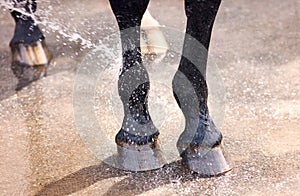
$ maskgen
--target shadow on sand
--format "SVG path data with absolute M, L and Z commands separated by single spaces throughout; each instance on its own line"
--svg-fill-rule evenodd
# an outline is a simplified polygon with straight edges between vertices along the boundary
M 123 177 L 125 178 L 116 183 L 108 189 L 108 191 L 101 195 L 136 195 L 159 187 L 168 184 L 179 182 L 183 183 L 189 181 L 191 181 L 200 176 L 188 170 L 185 164 L 180 161 L 176 161 L 166 165 L 162 168 L 155 170 L 144 172 L 131 172 L 115 169 L 108 165 L 104 163 L 100 163 L 99 165 L 95 165 L 84 168 L 76 172 L 66 176 L 59 180 L 51 183 L 43 187 L 35 196 L 50 195 L 66 195 L 74 193 L 89 187 L 98 182 L 107 179 L 117 177 Z

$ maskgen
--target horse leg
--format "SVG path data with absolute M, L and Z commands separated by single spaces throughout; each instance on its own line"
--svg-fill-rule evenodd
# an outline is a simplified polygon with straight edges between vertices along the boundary
M 204 176 L 211 176 L 220 174 L 230 170 L 223 155 L 220 144 L 222 139 L 222 135 L 215 125 L 209 114 L 207 103 L 208 95 L 208 91 L 206 81 L 206 69 L 209 44 L 213 25 L 221 0 L 205 0 L 199 1 L 189 0 L 185 0 L 185 8 L 187 19 L 187 23 L 186 32 L 183 49 L 183 53 L 178 70 L 175 75 L 173 81 L 173 89 L 174 95 L 185 117 L 186 121 L 185 129 L 179 138 L 177 145 L 180 155 L 187 164 L 190 169 Z
M 14 1 L 16 9 L 12 9 L 11 14 L 16 22 L 14 36 L 10 42 L 10 46 L 12 54 L 12 65 L 11 65 L 13 72 L 18 79 L 18 82 L 16 90 L 20 90 L 22 88 L 26 86 L 30 83 L 46 75 L 46 71 L 51 59 L 51 55 L 47 48 L 44 38 L 43 34 L 31 16 L 36 10 L 37 5 L 35 0 L 18 0 Z M 18 9 L 25 11 L 21 13 Z
M 159 168 L 163 165 L 163 161 L 161 157 L 161 152 L 158 146 L 158 138 L 159 132 L 153 123 L 149 114 L 147 99 L 150 86 L 148 73 L 142 63 L 140 44 L 140 30 L 141 20 L 149 2 L 149 0 L 110 0 L 111 7 L 116 18 L 120 30 L 122 49 L 122 58 L 123 60 L 118 82 L 118 87 L 119 95 L 122 101 L 124 109 L 124 118 L 121 129 L 117 134 L 115 138 L 117 146 L 119 158 L 119 167 L 122 169 L 134 171 L 141 171 Z

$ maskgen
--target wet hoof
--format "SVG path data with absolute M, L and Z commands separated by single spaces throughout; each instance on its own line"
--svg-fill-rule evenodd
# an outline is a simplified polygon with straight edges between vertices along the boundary
M 204 177 L 208 177 L 217 176 L 221 175 L 231 170 L 224 157 L 222 151 L 221 147 L 220 145 L 213 148 L 206 148 L 200 147 L 194 148 L 190 147 L 188 148 L 181 154 L 182 160 L 188 167 L 191 170 L 195 172 Z
M 52 58 L 51 54 L 48 50 L 44 40 L 39 40 L 30 44 L 17 43 L 17 44 L 11 45 L 12 57 L 12 62 L 11 67 L 14 74 L 18 78 L 18 82 L 16 90 L 19 90 L 42 77 L 46 76 L 48 66 Z
M 145 137 L 129 136 L 129 137 L 133 139 L 129 141 L 118 138 L 118 135 L 123 131 L 120 131 L 116 138 L 117 147 L 118 155 L 117 154 L 118 165 L 117 167 L 124 170 L 135 171 L 144 171 L 158 169 L 162 167 L 166 162 L 163 157 L 163 154 L 159 146 L 158 141 L 158 133 L 151 136 Z M 127 137 L 128 138 L 128 134 Z
M 141 50 L 144 57 L 145 58 L 150 60 L 155 58 L 155 56 L 165 56 L 166 52 L 169 50 L 169 46 L 164 35 L 163 34 L 160 28 L 160 24 L 155 20 L 147 10 L 144 15 L 142 20 L 141 27 Z
M 146 28 L 142 29 L 141 36 L 141 48 L 142 54 L 147 55 L 165 55 L 169 48 L 168 44 L 166 40 L 159 27 L 144 27 Z

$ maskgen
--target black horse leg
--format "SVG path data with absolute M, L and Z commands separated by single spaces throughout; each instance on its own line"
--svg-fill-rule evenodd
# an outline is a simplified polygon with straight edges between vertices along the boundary
M 209 44 L 213 25 L 221 0 L 205 0 L 199 1 L 189 0 L 185 0 L 185 7 L 187 18 L 186 37 L 185 35 L 183 53 L 178 70 L 173 80 L 173 89 L 174 95 L 186 119 L 186 126 L 177 143 L 177 147 L 182 158 L 186 162 L 190 169 L 202 175 L 206 176 L 217 175 L 229 170 L 229 168 L 223 156 L 222 151 L 220 146 L 222 138 L 222 134 L 216 127 L 209 114 L 207 105 L 208 91 L 206 81 L 206 69 Z
M 140 44 L 140 30 L 141 20 L 149 2 L 149 0 L 109 0 L 114 14 L 117 20 L 121 37 L 123 62 L 120 72 L 118 84 L 119 95 L 123 103 L 124 111 L 124 118 L 122 126 L 115 139 L 117 146 L 119 155 L 120 167 L 125 170 L 138 171 L 149 170 L 161 167 L 163 163 L 157 141 L 159 133 L 152 121 L 148 111 L 148 106 L 147 99 L 150 86 L 148 73 L 142 63 Z
M 14 10 L 10 11 L 16 23 L 14 35 L 10 43 L 11 50 L 12 54 L 12 69 L 14 73 L 18 79 L 18 82 L 16 90 L 19 90 L 30 83 L 46 75 L 46 71 L 51 59 L 51 55 L 46 46 L 43 33 L 41 31 L 30 15 L 34 13 L 36 10 L 37 5 L 35 0 L 16 0 L 14 2 L 16 7 L 24 11 L 24 13 Z

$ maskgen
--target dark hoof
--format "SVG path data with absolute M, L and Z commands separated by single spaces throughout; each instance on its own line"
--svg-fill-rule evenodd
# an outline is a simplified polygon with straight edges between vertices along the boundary
M 160 168 L 166 163 L 163 157 L 163 154 L 158 144 L 158 142 L 156 138 L 155 140 L 146 144 L 141 145 L 133 144 L 117 143 L 117 149 L 118 153 L 117 157 L 118 163 L 117 167 L 124 170 L 135 171 L 143 171 L 152 170 Z
M 210 148 L 205 148 L 201 147 L 193 148 L 188 148 L 181 154 L 182 160 L 183 162 L 187 164 L 188 168 L 193 171 L 204 177 L 208 177 L 217 176 L 221 175 L 231 170 L 224 157 L 222 151 L 221 146 L 216 146 L 218 147 Z
M 44 40 L 40 40 L 27 44 L 20 43 L 11 45 L 12 57 L 12 62 L 11 67 L 14 74 L 18 79 L 18 82 L 16 90 L 19 90 L 33 82 L 45 76 L 46 76 L 48 66 L 52 58 L 52 56 L 48 50 Z
M 121 146 L 117 146 L 119 163 L 120 169 L 132 171 L 144 171 L 158 169 L 162 167 L 165 163 L 165 161 L 162 155 L 162 151 L 160 150 L 158 146 L 154 147 L 154 148 L 149 145 L 145 145 L 139 146 L 132 145 L 132 146 L 123 147 Z

